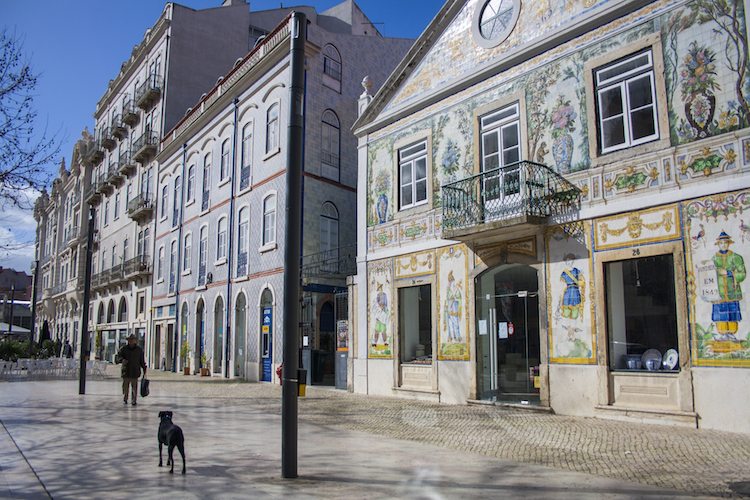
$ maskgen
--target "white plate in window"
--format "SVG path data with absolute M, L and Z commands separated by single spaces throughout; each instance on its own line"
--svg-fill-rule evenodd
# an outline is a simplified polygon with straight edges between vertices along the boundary
M 665 352 L 663 360 L 663 368 L 670 370 L 674 370 L 677 365 L 679 361 L 679 356 L 678 352 L 674 349 L 670 349 Z

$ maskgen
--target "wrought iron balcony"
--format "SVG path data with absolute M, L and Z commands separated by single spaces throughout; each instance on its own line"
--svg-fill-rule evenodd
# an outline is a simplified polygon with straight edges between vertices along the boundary
M 140 118 L 140 111 L 134 104 L 133 100 L 128 100 L 123 104 L 122 117 L 122 122 L 131 127 L 135 126 L 139 122 Z
M 90 287 L 93 289 L 98 287 L 99 283 L 99 275 L 97 272 L 96 274 L 92 274 L 90 281 Z
M 151 74 L 147 79 L 147 80 L 136 89 L 135 98 L 135 104 L 140 108 L 147 111 L 158 99 L 161 95 L 163 81 L 157 74 Z
M 118 185 L 123 179 L 123 177 L 119 170 L 120 166 L 120 160 L 112 160 L 109 166 L 107 173 L 107 182 L 111 184 Z
M 150 158 L 155 155 L 158 142 L 157 134 L 148 129 L 134 142 L 132 150 L 133 152 L 133 160 L 144 164 Z
M 109 128 L 104 128 L 101 133 L 100 142 L 101 146 L 111 151 L 114 146 L 115 146 L 116 142 L 112 136 Z
M 303 257 L 300 271 L 303 278 L 325 277 L 342 279 L 349 275 L 356 274 L 356 244 L 351 244 L 345 246 L 309 255 Z
M 129 202 L 127 208 L 127 212 L 129 217 L 134 220 L 146 219 L 152 216 L 154 208 L 152 199 L 147 195 L 142 193 Z
M 118 171 L 124 176 L 128 176 L 135 172 L 137 167 L 136 162 L 132 158 L 132 157 L 128 152 L 119 158 L 118 163 Z
M 245 252 L 238 253 L 237 260 L 237 277 L 241 277 L 247 275 L 248 271 L 247 267 L 248 259 L 248 254 L 245 250 Z
M 121 117 L 122 115 L 118 114 L 113 117 L 112 122 L 110 129 L 110 133 L 113 138 L 125 138 L 127 135 L 127 129 Z
M 64 240 L 64 244 L 72 247 L 78 242 L 79 236 L 79 226 L 73 226 L 67 230 L 65 236 Z
M 205 211 L 209 209 L 210 192 L 211 191 L 207 190 L 202 192 L 202 198 L 201 211 Z
M 124 264 L 118 264 L 111 267 L 109 271 L 110 273 L 109 278 L 111 283 L 116 283 L 124 280 Z
M 132 279 L 140 276 L 152 274 L 151 273 L 150 257 L 145 254 L 134 257 L 124 263 L 124 274 L 127 279 Z
M 523 161 L 482 173 L 460 180 L 442 186 L 443 225 L 444 237 L 455 239 L 469 238 L 479 232 L 526 224 L 540 225 L 545 223 L 548 217 L 568 213 L 576 209 L 580 198 L 580 190 L 568 181 L 545 165 L 527 161 Z
M 54 296 L 64 292 L 67 288 L 67 281 L 65 281 L 51 287 L 50 291 L 50 295 Z
M 45 256 L 40 260 L 40 265 L 43 266 L 51 261 L 52 257 L 52 254 L 49 254 Z
M 240 177 L 240 190 L 246 189 L 249 185 L 250 177 L 250 170 L 249 166 L 244 166 L 246 167 L 242 167 Z
M 110 285 L 110 269 L 100 271 L 99 275 L 98 286 L 100 288 L 104 288 Z
M 88 150 L 86 155 L 86 159 L 94 165 L 98 165 L 104 157 L 104 151 L 99 141 L 96 140 L 91 142 Z
M 91 184 L 86 192 L 85 199 L 86 202 L 91 205 L 96 205 L 101 199 L 101 188 L 103 184 L 105 184 L 104 180 L 101 176 L 96 178 L 92 178 Z

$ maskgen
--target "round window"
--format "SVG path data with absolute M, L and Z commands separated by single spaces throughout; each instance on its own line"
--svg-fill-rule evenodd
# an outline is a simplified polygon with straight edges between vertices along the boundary
M 510 34 L 518 19 L 520 8 L 520 0 L 483 0 L 478 3 L 474 16 L 474 20 L 472 26 L 473 35 L 477 44 L 485 48 L 491 48 L 496 46 L 503 42 Z

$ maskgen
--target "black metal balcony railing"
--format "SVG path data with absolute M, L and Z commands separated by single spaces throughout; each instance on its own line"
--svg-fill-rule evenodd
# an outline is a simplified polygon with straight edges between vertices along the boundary
M 121 179 L 123 178 L 121 173 L 119 171 L 119 160 L 112 160 L 109 166 L 106 176 L 107 182 L 111 184 L 118 184 Z
M 124 264 L 118 264 L 110 267 L 110 281 L 114 283 L 114 282 L 118 282 L 123 280 L 124 276 Z
M 128 151 L 118 159 L 118 170 L 123 176 L 128 176 L 135 172 L 136 168 L 136 162 L 132 158 Z
M 356 274 L 356 244 L 352 244 L 310 255 L 303 256 L 300 271 L 303 278 L 321 277 L 344 278 L 349 275 Z
M 99 142 L 95 140 L 96 141 L 92 141 L 86 155 L 86 159 L 95 165 L 99 163 L 104 157 L 104 152 Z
M 199 265 L 198 278 L 198 286 L 205 286 L 206 284 L 206 269 L 207 267 L 205 263 L 200 263 Z
M 148 110 L 153 104 L 160 97 L 163 83 L 163 79 L 154 73 L 147 78 L 145 82 L 136 89 L 135 98 L 135 105 L 144 110 Z
M 128 203 L 127 210 L 129 217 L 136 220 L 142 217 L 146 217 L 151 215 L 153 211 L 153 202 L 150 197 L 142 193 L 137 196 Z
M 114 146 L 115 146 L 116 142 L 114 138 L 112 137 L 111 132 L 109 127 L 102 129 L 100 140 L 101 146 L 111 151 Z
M 72 193 L 71 198 L 71 202 L 72 206 L 74 206 L 78 205 L 81 199 L 81 192 L 78 188 Z
M 527 161 L 522 161 L 510 165 L 482 173 L 460 180 L 442 186 L 443 228 L 448 231 L 458 231 L 487 223 L 532 217 L 541 219 L 566 213 L 576 207 L 581 191 L 568 181 L 545 165 Z
M 149 129 L 147 129 L 134 143 L 132 148 L 133 154 L 133 160 L 144 164 L 149 158 L 155 154 L 158 142 L 157 134 Z
M 140 118 L 140 112 L 138 108 L 134 104 L 133 100 L 128 100 L 123 104 L 122 117 L 122 121 L 127 125 L 131 127 L 135 126 L 139 122 Z
M 140 255 L 128 260 L 124 264 L 124 273 L 125 277 L 129 278 L 137 275 L 150 273 L 150 257 L 145 254 L 144 255 Z
M 201 210 L 203 211 L 208 210 L 209 206 L 210 192 L 211 191 L 207 190 L 202 192 L 202 201 Z
M 248 254 L 247 252 L 238 253 L 237 260 L 237 277 L 239 277 L 247 275 L 247 270 Z
M 50 295 L 57 295 L 63 292 L 67 289 L 67 281 L 65 281 L 53 286 L 50 290 Z
M 113 116 L 112 123 L 110 129 L 110 134 L 115 138 L 124 138 L 127 134 L 127 130 L 120 114 L 116 114 L 118 115 Z
M 249 166 L 244 166 L 246 167 L 242 167 L 241 171 L 240 180 L 240 190 L 246 189 L 249 185 L 250 177 L 250 170 Z
M 96 274 L 92 274 L 90 281 L 90 286 L 92 289 L 98 287 L 99 283 L 99 275 L 97 272 Z
M 99 273 L 99 279 L 98 286 L 101 287 L 105 287 L 110 284 L 110 269 L 106 269 L 108 270 L 104 270 Z

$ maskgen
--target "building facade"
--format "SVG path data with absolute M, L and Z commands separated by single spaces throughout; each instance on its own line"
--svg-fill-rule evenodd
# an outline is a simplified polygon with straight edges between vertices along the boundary
M 725 9 L 704 1 L 600 1 L 524 3 L 516 0 L 449 0 L 376 96 L 366 97 L 355 130 L 360 142 L 358 208 L 358 272 L 355 282 L 357 324 L 351 354 L 354 392 L 394 395 L 455 403 L 476 401 L 547 407 L 558 413 L 750 432 L 748 421 L 734 417 L 750 410 L 748 399 L 736 395 L 750 379 L 750 344 L 747 297 L 742 292 L 750 229 L 745 221 L 750 195 L 750 109 L 748 105 L 746 6 L 742 0 L 729 1 Z
M 371 71 L 373 79 L 382 82 L 411 45 L 412 40 L 383 38 L 353 1 L 349 0 L 320 14 L 308 6 L 262 12 L 264 20 L 276 23 L 248 54 L 195 104 L 163 140 L 156 161 L 158 165 L 153 298 L 154 330 L 148 346 L 152 364 L 195 372 L 202 368 L 214 375 L 277 382 L 276 368 L 281 364 L 284 284 L 286 173 L 289 147 L 287 137 L 290 108 L 290 37 L 293 30 L 292 11 L 302 11 L 307 19 L 304 101 L 304 159 L 301 195 L 302 208 L 302 328 L 303 364 L 318 363 L 309 375 L 314 383 L 333 383 L 334 352 L 346 348 L 346 337 L 336 343 L 336 293 L 346 291 L 346 262 L 352 263 L 356 232 L 357 145 L 349 130 L 356 118 L 356 103 L 361 90 L 361 74 Z

